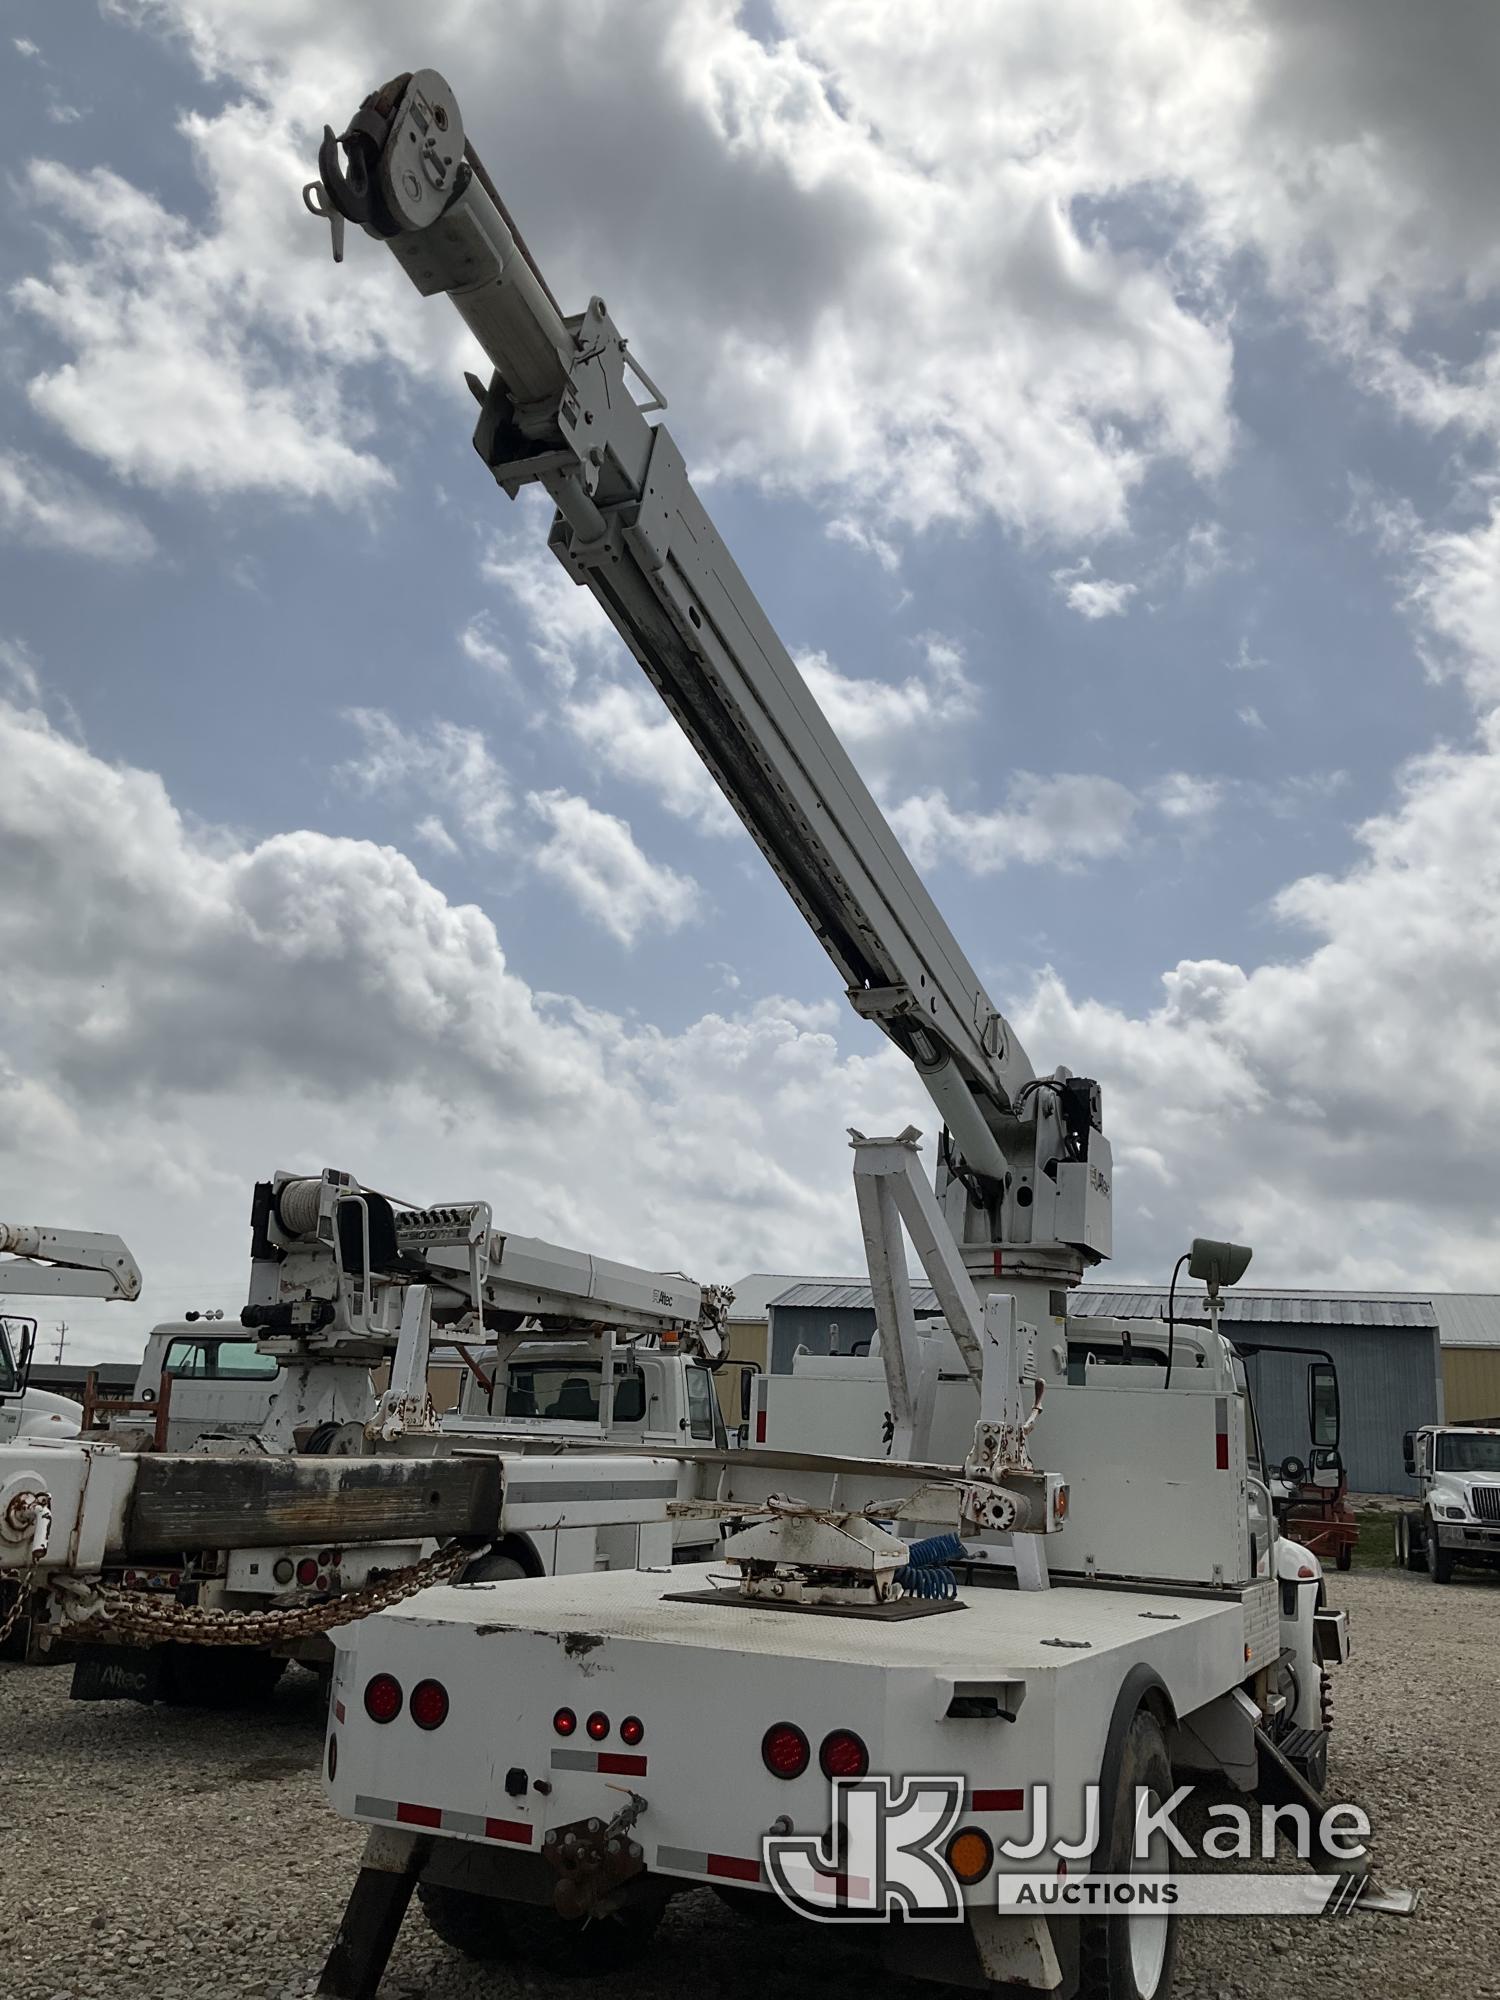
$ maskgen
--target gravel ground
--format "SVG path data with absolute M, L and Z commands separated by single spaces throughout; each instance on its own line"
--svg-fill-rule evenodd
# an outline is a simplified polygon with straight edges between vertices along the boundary
M 322 1736 L 312 1680 L 290 1675 L 268 1711 L 229 1717 L 124 1704 L 70 1704 L 67 1669 L 0 1668 L 0 1989 L 5 2000 L 195 2000 L 223 1994 L 300 2000 L 313 1986 L 357 1865 L 362 1836 L 323 1807 L 315 1773 Z M 1355 1658 L 1338 1678 L 1334 1784 L 1371 1811 L 1383 1879 L 1423 1891 L 1416 1917 L 1278 1925 L 1261 1919 L 1185 1925 L 1176 1988 L 1179 2000 L 1450 2000 L 1500 1996 L 1500 1918 L 1493 1887 L 1500 1865 L 1500 1728 L 1496 1727 L 1500 1581 L 1463 1580 L 1440 1592 L 1425 1578 L 1386 1570 L 1332 1578 L 1333 1599 L 1351 1610 Z M 784 1934 L 742 1924 L 706 1893 L 674 1902 L 654 1957 L 610 1988 L 624 2000 L 700 1995 L 737 2000 L 864 2000 L 870 1974 L 824 1932 L 799 1932 L 791 1953 Z M 382 2000 L 559 2000 L 582 1989 L 506 1968 L 471 1966 L 437 1942 L 413 1907 L 382 1990 Z M 888 1981 L 913 2000 L 928 1988 Z

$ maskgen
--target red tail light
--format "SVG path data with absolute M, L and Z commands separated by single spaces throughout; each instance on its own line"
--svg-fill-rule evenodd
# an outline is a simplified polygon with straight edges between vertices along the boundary
M 311 1557 L 305 1557 L 298 1562 L 296 1570 L 296 1576 L 298 1583 L 305 1586 L 313 1584 L 318 1576 L 318 1566 L 316 1560 Z
M 554 1730 L 559 1736 L 569 1737 L 576 1731 L 577 1719 L 575 1712 L 571 1708 L 563 1707 L 556 1712 L 553 1719 Z
M 363 1696 L 365 1711 L 375 1721 L 382 1724 L 392 1722 L 400 1712 L 403 1702 L 403 1693 L 400 1683 L 389 1673 L 378 1673 L 367 1683 Z
M 585 1725 L 588 1736 L 596 1742 L 605 1740 L 609 1736 L 611 1726 L 608 1716 L 596 1710 L 589 1716 Z
M 449 1712 L 449 1698 L 446 1690 L 439 1681 L 428 1679 L 419 1683 L 413 1690 L 410 1698 L 409 1711 L 412 1720 L 420 1729 L 429 1730 L 437 1728 L 446 1720 Z
M 861 1778 L 867 1773 L 869 1762 L 868 1752 L 862 1740 L 855 1733 L 845 1730 L 835 1730 L 824 1739 L 819 1752 L 820 1767 L 827 1778 Z
M 770 1726 L 763 1737 L 761 1749 L 764 1764 L 771 1773 L 781 1779 L 794 1779 L 807 1771 L 811 1755 L 808 1738 L 797 1726 L 786 1721 Z
M 633 1747 L 641 1743 L 644 1736 L 644 1726 L 640 1718 L 632 1715 L 627 1717 L 621 1724 L 620 1733 L 622 1741 L 626 1744 Z

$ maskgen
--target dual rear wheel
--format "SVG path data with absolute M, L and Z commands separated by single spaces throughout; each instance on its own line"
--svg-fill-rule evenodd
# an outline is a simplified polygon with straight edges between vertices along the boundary
M 583 1976 L 612 1973 L 637 1961 L 649 1947 L 660 1919 L 662 1904 L 632 1906 L 586 1922 L 565 1919 L 541 1906 L 506 1901 L 424 1882 L 416 1890 L 426 1918 L 435 1935 L 469 1958 L 482 1961 L 524 1960 L 556 1975 Z

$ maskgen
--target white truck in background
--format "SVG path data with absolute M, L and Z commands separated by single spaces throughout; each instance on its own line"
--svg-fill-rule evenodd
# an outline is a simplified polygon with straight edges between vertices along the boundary
M 133 1408 L 113 1414 L 110 1430 L 37 1448 L 0 1448 L 0 1570 L 22 1577 L 36 1657 L 73 1657 L 75 1696 L 222 1704 L 257 1699 L 273 1687 L 288 1659 L 329 1664 L 328 1630 L 440 1572 L 499 1578 L 672 1559 L 675 1545 L 701 1555 L 715 1547 L 717 1527 L 669 1520 L 683 1470 L 649 1453 L 653 1440 L 680 1445 L 714 1401 L 709 1367 L 722 1356 L 721 1295 L 679 1275 L 643 1270 L 494 1229 L 486 1203 L 411 1210 L 331 1169 L 320 1176 L 278 1175 L 255 1190 L 250 1296 L 237 1329 L 210 1318 L 164 1325 L 147 1345 Z M 426 1381 L 434 1328 L 457 1344 L 476 1384 L 507 1384 L 502 1409 L 435 1419 Z M 512 1414 L 512 1396 L 555 1377 L 543 1414 Z M 387 1362 L 389 1385 L 377 1394 L 370 1372 Z
M 1405 1434 L 1403 1441 L 1405 1471 L 1421 1484 L 1421 1504 L 1398 1513 L 1395 1526 L 1395 1561 L 1408 1569 L 1425 1572 L 1437 1583 L 1448 1584 L 1459 1565 L 1500 1568 L 1500 1423 L 1426 1425 Z
M 1241 1365 L 1214 1325 L 1151 1368 L 1069 1356 L 1065 1289 L 1110 1249 L 1111 1168 L 1098 1085 L 1062 1070 L 1039 1077 L 949 930 L 705 512 L 645 378 L 600 297 L 565 318 L 472 146 L 451 86 L 427 69 L 395 77 L 324 141 L 306 206 L 329 221 L 337 260 L 348 221 L 386 244 L 423 296 L 447 294 L 493 363 L 474 443 L 503 491 L 538 481 L 556 503 L 550 547 L 610 617 L 834 961 L 853 1006 L 905 1052 L 945 1122 L 929 1182 L 914 1132 L 853 1140 L 855 1189 L 877 1315 L 887 1453 L 843 1457 L 824 1434 L 806 1451 L 689 1452 L 697 1489 L 675 1511 L 730 1524 L 726 1579 L 709 1567 L 517 1580 L 498 1605 L 482 1586 L 435 1587 L 340 1634 L 324 1774 L 335 1809 L 369 1829 L 364 1861 L 317 1990 L 329 2000 L 372 2000 L 413 1890 L 438 1934 L 473 1958 L 530 1956 L 561 1969 L 610 1971 L 645 1950 L 672 1895 L 710 1885 L 754 1915 L 781 1915 L 775 1895 L 817 1920 L 868 1913 L 884 1964 L 911 1975 L 1065 2000 L 1167 2000 L 1175 1942 L 1165 1838 L 1134 1842 L 1139 1796 L 1163 1806 L 1179 1774 L 1205 1772 L 1269 1803 L 1301 1806 L 1323 1856 L 1321 1668 L 1347 1653 L 1344 1616 L 1321 1605 L 1318 1563 L 1278 1535 Z M 948 1924 L 890 1922 L 874 1848 L 851 1860 L 855 1806 L 837 1787 L 866 1779 L 944 1801 L 918 1816 L 941 1847 Z M 1140 1914 L 1064 1918 L 1003 1900 L 1039 1785 L 1077 1862 L 1139 1889 Z M 967 1435 L 949 1457 L 939 1452 L 937 1389 L 913 1315 L 906 1237 L 936 1293 L 966 1379 Z M 1212 1299 L 1248 1253 L 1200 1243 Z
M 140 1297 L 141 1271 L 120 1236 L 106 1233 L 0 1223 L 0 1301 L 27 1299 L 90 1298 L 118 1304 Z M 22 1438 L 76 1436 L 83 1417 L 76 1401 L 29 1386 L 29 1374 L 37 1336 L 37 1319 L 25 1314 L 0 1313 L 0 1445 Z

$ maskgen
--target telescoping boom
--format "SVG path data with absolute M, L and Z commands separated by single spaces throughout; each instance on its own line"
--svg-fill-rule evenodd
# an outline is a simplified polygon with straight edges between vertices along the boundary
M 1061 1072 L 1041 1079 L 949 929 L 699 501 L 670 430 L 649 420 L 665 406 L 598 296 L 577 315 L 563 314 L 470 143 L 452 90 L 435 70 L 400 75 L 369 98 L 339 139 L 328 128 L 306 205 L 331 221 L 335 257 L 341 257 L 346 219 L 386 242 L 421 294 L 448 294 L 494 366 L 488 387 L 469 377 L 481 410 L 474 445 L 506 493 L 538 481 L 557 504 L 549 545 L 577 581 L 591 589 L 763 852 L 836 967 L 856 1012 L 873 1021 L 911 1060 L 945 1123 L 937 1187 L 970 1271 L 986 1290 L 1001 1276 L 1027 1319 L 1057 1318 L 1046 1295 L 1110 1252 L 1111 1160 L 1096 1083 Z M 626 376 L 642 384 L 650 400 L 637 404 Z

